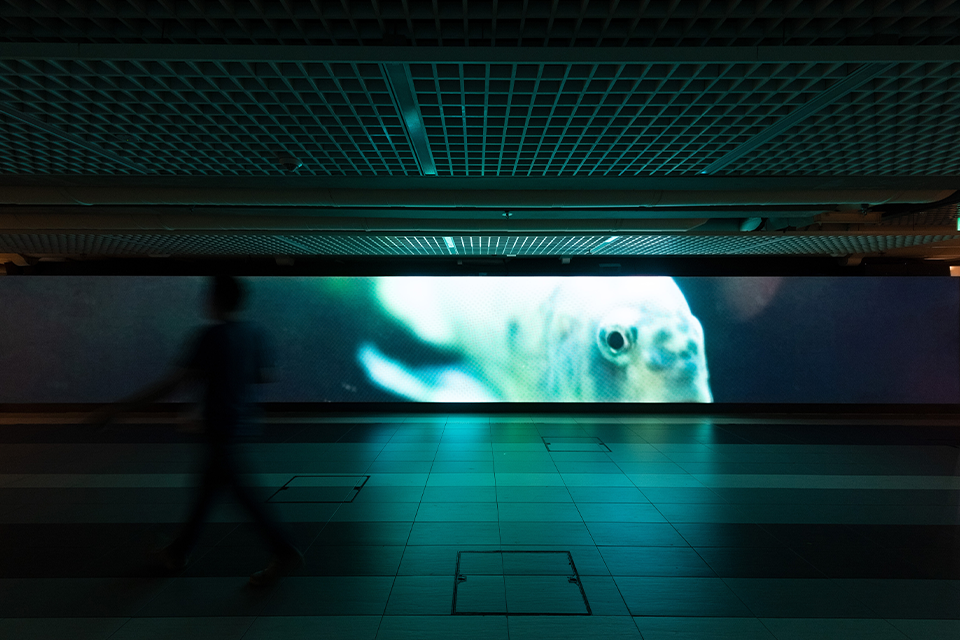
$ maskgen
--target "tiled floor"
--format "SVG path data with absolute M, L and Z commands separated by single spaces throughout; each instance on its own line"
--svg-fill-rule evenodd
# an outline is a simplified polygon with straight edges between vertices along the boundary
M 232 503 L 217 508 L 188 567 L 178 575 L 161 575 L 144 553 L 172 536 L 189 503 L 198 447 L 171 426 L 153 423 L 125 424 L 105 432 L 36 416 L 4 416 L 0 425 L 0 639 L 201 638 L 205 640 L 459 638 L 632 638 L 657 639 L 960 638 L 960 430 L 945 420 L 719 420 L 609 416 L 362 416 L 276 419 L 266 426 L 264 440 L 249 447 L 259 472 L 249 478 L 289 524 L 307 556 L 305 569 L 270 589 L 248 588 L 247 575 L 265 565 L 268 553 Z

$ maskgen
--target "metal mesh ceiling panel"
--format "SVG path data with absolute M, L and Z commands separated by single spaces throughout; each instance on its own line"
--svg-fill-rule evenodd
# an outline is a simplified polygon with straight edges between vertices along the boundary
M 889 218 L 879 223 L 884 226 L 925 226 L 929 227 L 938 226 L 956 228 L 958 216 L 958 204 L 951 204 L 913 213 L 906 214 Z
M 0 37 L 9 41 L 233 43 L 284 44 L 371 44 L 408 42 L 423 45 L 570 46 L 681 46 L 852 44 L 944 44 L 958 42 L 960 6 L 952 0 L 901 2 L 880 1 L 796 0 L 789 2 L 734 0 L 691 2 L 656 0 L 530 0 L 506 2 L 415 0 L 342 0 L 338 2 L 238 0 L 227 2 L 113 0 L 109 2 L 82 0 L 5 0 L 0 7 Z
M 960 173 L 960 155 L 956 151 L 956 141 L 960 135 L 960 63 L 938 64 L 915 63 L 897 65 L 818 113 L 813 115 L 734 165 L 737 170 L 750 174 L 805 175 L 912 175 Z
M 471 65 L 410 65 L 433 154 L 441 175 L 551 176 L 562 175 L 629 176 L 695 174 L 847 75 L 847 64 L 774 64 Z
M 655 176 L 698 175 L 702 170 L 848 77 L 858 66 L 838 63 L 770 63 L 732 64 L 411 64 L 410 71 L 433 159 L 441 176 Z M 419 176 L 413 152 L 380 65 L 337 63 L 0 60 L 0 101 L 6 107 L 139 165 L 145 174 L 262 176 L 284 174 L 277 157 L 289 155 L 304 163 L 298 174 L 324 176 Z M 952 175 L 960 171 L 953 145 L 960 132 L 960 63 L 903 63 L 886 72 L 762 146 L 725 166 L 719 175 Z M 0 172 L 15 174 L 125 174 L 138 171 L 95 155 L 6 113 L 0 119 Z
M 143 165 L 146 172 L 203 175 L 279 175 L 283 172 L 277 156 L 290 155 L 304 163 L 300 174 L 327 175 L 404 175 L 417 170 L 410 147 L 378 64 L 187 63 L 179 62 L 0 60 L 0 99 L 20 111 Z M 2 170 L 18 173 L 129 173 L 108 163 L 92 164 L 87 156 L 66 149 L 53 137 L 7 116 L 0 123 L 0 148 L 6 152 Z
M 67 256 L 242 256 L 246 255 L 389 256 L 559 256 L 567 255 L 654 256 L 683 255 L 762 255 L 839 256 L 870 253 L 960 239 L 960 234 L 871 235 L 867 234 L 810 234 L 695 235 L 663 234 L 611 238 L 602 236 L 453 236 L 448 238 L 431 236 L 397 236 L 294 234 L 287 236 L 244 234 L 119 234 L 48 233 L 44 234 L 0 234 L 0 253 Z
M 17 174 L 41 173 L 46 174 L 129 174 L 131 170 L 101 155 L 82 148 L 32 127 L 28 127 L 4 114 L 0 113 L 0 173 Z

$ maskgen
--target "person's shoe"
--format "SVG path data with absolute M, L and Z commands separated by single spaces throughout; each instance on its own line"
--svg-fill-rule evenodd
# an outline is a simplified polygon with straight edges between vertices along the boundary
M 174 549 L 170 546 L 166 546 L 155 553 L 156 560 L 162 568 L 171 573 L 176 573 L 181 571 L 189 564 L 189 557 L 186 555 Z
M 256 587 L 263 587 L 273 585 L 281 578 L 292 573 L 302 567 L 304 563 L 303 555 L 294 547 L 290 551 L 282 556 L 276 556 L 263 570 L 256 572 L 249 577 L 249 585 Z

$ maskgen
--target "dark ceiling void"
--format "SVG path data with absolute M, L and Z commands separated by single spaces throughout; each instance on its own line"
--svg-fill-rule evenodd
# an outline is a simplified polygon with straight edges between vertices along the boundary
M 957 43 L 960 3 L 949 0 L 934 2 L 851 2 L 839 0 L 797 0 L 787 3 L 735 0 L 688 2 L 621 0 L 542 0 L 438 2 L 434 0 L 341 0 L 337 2 L 263 2 L 248 0 L 218 3 L 117 1 L 104 3 L 81 0 L 46 0 L 42 2 L 4 1 L 0 15 L 4 40 L 27 42 L 60 42 L 217 44 L 403 45 L 512 47 L 741 46 L 902 44 L 907 45 Z

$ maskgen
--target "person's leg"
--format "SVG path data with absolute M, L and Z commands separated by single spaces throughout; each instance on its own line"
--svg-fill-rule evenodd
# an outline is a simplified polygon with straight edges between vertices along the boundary
M 183 525 L 176 539 L 164 549 L 164 563 L 172 565 L 185 564 L 187 558 L 194 547 L 198 538 L 202 527 L 212 506 L 214 497 L 223 484 L 224 480 L 224 462 L 222 454 L 214 450 L 208 450 L 200 480 L 190 512 L 189 517 Z
M 293 553 L 299 554 L 288 533 L 267 503 L 263 502 L 254 489 L 247 485 L 242 476 L 249 471 L 246 462 L 242 445 L 231 449 L 225 468 L 226 476 L 225 480 L 234 492 L 238 501 L 250 516 L 257 531 L 263 536 L 277 556 L 287 556 Z
M 229 474 L 229 483 L 241 505 L 247 510 L 260 534 L 267 540 L 275 556 L 266 568 L 251 575 L 250 582 L 251 586 L 268 586 L 302 566 L 304 561 L 302 554 L 291 540 L 291 536 L 286 532 L 280 521 L 271 514 L 269 506 L 258 497 L 255 491 L 243 481 L 243 471 L 247 470 L 243 460 L 243 447 L 238 447 L 230 457 Z

